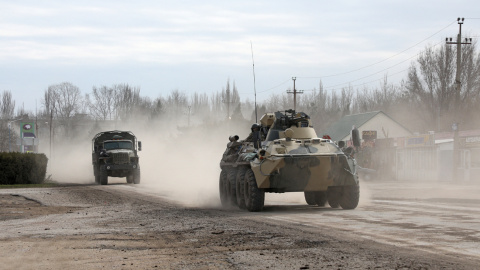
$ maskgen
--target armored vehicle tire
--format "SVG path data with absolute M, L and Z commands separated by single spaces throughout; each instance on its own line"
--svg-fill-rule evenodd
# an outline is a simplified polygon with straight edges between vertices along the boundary
M 236 206 L 237 205 L 236 190 L 236 183 L 237 169 L 230 169 L 227 174 L 227 185 L 228 189 L 227 190 L 228 198 L 230 205 Z
M 227 172 L 226 170 L 222 170 L 220 174 L 219 181 L 219 188 L 220 200 L 223 207 L 227 206 L 228 204 L 227 181 Z
M 107 185 L 108 183 L 108 177 L 107 170 L 105 165 L 101 165 L 99 169 L 99 180 L 101 185 Z
M 327 193 L 324 191 L 319 191 L 314 193 L 315 201 L 317 205 L 322 207 L 325 206 L 325 205 L 327 201 Z
M 246 209 L 251 212 L 256 212 L 261 211 L 264 205 L 265 195 L 264 191 L 259 189 L 257 185 L 254 173 L 251 169 L 248 169 L 245 174 L 244 181 L 244 193 Z
M 358 206 L 360 193 L 359 189 L 359 185 L 351 185 L 349 186 L 344 186 L 341 198 L 339 202 L 340 206 L 344 209 L 354 209 Z
M 238 205 L 240 209 L 246 209 L 244 193 L 244 182 L 245 174 L 247 170 L 247 168 L 239 168 L 236 177 L 236 193 L 237 205 Z
M 316 205 L 314 192 L 309 192 L 305 191 L 304 194 L 305 199 L 308 205 Z
M 325 205 L 327 201 L 327 195 L 325 191 L 310 191 L 308 192 L 304 192 L 305 198 L 306 201 L 308 205 L 312 205 L 325 206 Z
M 328 188 L 327 193 L 327 200 L 329 205 L 333 208 L 338 208 L 340 204 L 340 201 L 342 193 L 341 191 L 341 187 L 332 186 Z
M 141 179 L 140 169 L 139 167 L 133 171 L 133 183 L 135 184 L 139 184 Z

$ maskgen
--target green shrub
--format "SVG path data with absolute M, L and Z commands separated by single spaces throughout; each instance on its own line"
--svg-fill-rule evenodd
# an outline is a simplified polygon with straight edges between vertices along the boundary
M 13 152 L 0 152 L 0 185 L 27 184 L 39 184 L 44 182 L 46 174 L 48 159 L 44 154 L 25 153 Z

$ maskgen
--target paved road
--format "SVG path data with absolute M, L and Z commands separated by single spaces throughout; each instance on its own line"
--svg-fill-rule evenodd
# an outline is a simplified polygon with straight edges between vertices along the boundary
M 362 195 L 368 197 L 362 199 L 360 206 L 352 211 L 335 210 L 330 208 L 318 208 L 318 211 L 289 211 L 288 216 L 280 212 L 272 211 L 268 213 L 268 219 L 279 221 L 286 221 L 316 228 L 333 227 L 342 229 L 356 235 L 382 243 L 422 250 L 439 254 L 455 254 L 463 256 L 471 256 L 480 260 L 480 186 L 469 183 L 434 183 L 390 182 L 386 183 L 368 182 L 362 184 Z
M 348 211 L 326 207 L 317 207 L 305 205 L 302 194 L 268 194 L 265 208 L 261 215 L 255 214 L 242 214 L 242 217 L 260 220 L 268 220 L 275 223 L 286 222 L 307 227 L 311 229 L 326 230 L 330 228 L 340 229 L 360 237 L 385 244 L 425 251 L 437 254 L 446 254 L 456 256 L 469 256 L 480 261 L 480 184 L 462 182 L 458 183 L 432 182 L 421 183 L 409 182 L 363 182 L 361 190 L 361 202 L 357 209 Z
M 1 220 L 0 247 L 4 252 L 0 264 L 10 269 L 71 269 L 88 268 L 147 269 L 151 268 L 168 269 L 416 269 L 477 269 L 480 264 L 480 249 L 479 186 L 470 184 L 367 182 L 362 184 L 360 206 L 354 210 L 345 210 L 307 206 L 301 193 L 291 194 L 268 194 L 264 212 L 257 213 L 221 208 L 216 188 L 194 189 L 177 187 L 173 189 L 146 184 L 129 185 L 119 180 L 106 186 L 92 185 L 69 185 L 51 188 L 0 190 Z

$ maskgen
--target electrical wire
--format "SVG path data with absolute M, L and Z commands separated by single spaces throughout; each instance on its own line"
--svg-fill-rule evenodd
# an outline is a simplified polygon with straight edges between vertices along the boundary
M 445 27 L 426 38 L 412 46 L 402 51 L 375 63 L 362 67 L 346 72 L 329 75 L 317 77 L 296 77 L 299 78 L 313 78 L 320 79 L 329 77 L 333 77 L 352 73 L 372 66 L 382 63 L 403 53 L 417 46 L 427 40 L 431 38 L 439 33 L 449 27 L 453 24 L 457 22 L 458 21 L 453 21 L 453 22 L 449 24 Z
M 413 58 L 417 57 L 425 51 L 420 51 L 420 52 L 414 55 L 409 58 L 402 61 L 396 64 L 384 69 L 369 75 L 362 77 L 358 79 L 352 80 L 346 83 L 343 83 L 331 86 L 326 86 L 323 88 L 327 89 L 334 88 L 338 87 L 342 85 L 346 85 L 360 80 L 374 76 L 380 73 L 382 73 L 405 62 L 410 60 Z M 429 48 L 433 48 L 444 42 L 440 42 L 436 44 L 429 47 Z M 378 79 L 371 82 L 373 82 L 384 79 L 382 78 L 383 79 Z M 409 70 L 408 69 L 401 71 L 403 72 L 407 70 Z M 363 85 L 367 84 L 366 82 L 365 84 L 361 84 Z M 387 78 L 389 77 L 391 76 L 387 76 Z M 398 73 L 394 74 L 397 75 Z
M 290 79 L 287 80 L 275 86 L 265 90 L 261 91 L 257 91 L 257 94 L 264 93 L 272 90 L 287 83 L 288 82 L 292 80 Z M 243 92 L 241 93 L 238 94 L 249 94 L 251 93 Z
M 334 74 L 324 76 L 314 77 L 301 77 L 297 76 L 297 78 L 319 79 L 338 76 L 348 74 L 362 70 L 384 62 L 397 56 L 415 47 L 436 35 L 452 25 L 458 21 L 455 20 L 433 34 L 422 40 L 414 45 L 380 61 L 358 68 L 350 71 Z M 423 52 L 422 51 L 407 59 L 387 68 L 364 77 L 347 82 L 331 86 L 323 87 L 326 88 L 335 88 L 342 85 L 347 85 L 353 82 L 357 81 L 376 75 L 389 69 L 399 65 L 417 56 Z M 275 86 L 265 90 L 256 93 L 264 93 L 272 90 L 290 81 L 292 79 L 289 79 Z M 374 82 L 384 79 L 382 78 L 380 79 L 374 80 L 367 83 L 360 84 L 360 86 Z M 393 76 L 408 70 L 408 69 L 396 73 L 393 75 L 387 76 L 389 77 Z M 430 47 L 434 47 L 441 43 L 440 42 Z M 470 19 L 480 19 L 480 18 L 467 18 Z
M 273 87 L 266 90 L 264 90 L 257 93 L 262 93 L 267 92 L 274 89 L 275 88 L 276 88 L 292 80 L 290 79 L 287 80 Z

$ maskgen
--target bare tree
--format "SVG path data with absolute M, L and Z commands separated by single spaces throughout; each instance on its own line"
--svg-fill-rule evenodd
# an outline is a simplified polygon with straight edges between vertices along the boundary
M 12 95 L 10 91 L 3 91 L 1 95 L 0 114 L 1 119 L 10 119 L 14 117 L 15 102 L 12 98 Z
M 92 89 L 92 101 L 89 101 L 89 109 L 91 114 L 95 119 L 102 120 L 113 119 L 114 106 L 115 102 L 114 103 L 115 94 L 114 89 L 106 86 L 101 86 L 100 88 L 94 87 Z
M 6 90 L 0 94 L 1 99 L 0 108 L 0 151 L 8 151 L 10 147 L 9 147 L 12 140 L 12 133 L 8 126 L 8 122 L 14 118 L 15 101 L 13 101 L 11 92 Z M 15 136 L 13 141 L 16 141 L 16 134 Z
M 125 121 L 135 117 L 136 113 L 138 110 L 141 102 L 140 93 L 140 88 L 136 87 L 134 88 L 127 84 L 117 84 L 112 87 L 115 94 L 114 105 L 116 115 L 115 119 L 119 119 Z
M 65 82 L 60 84 L 52 86 L 55 90 L 56 96 L 57 97 L 56 102 L 57 106 L 58 114 L 62 119 L 66 120 L 70 119 L 79 111 L 82 100 L 82 96 L 80 91 L 78 87 L 68 82 Z
M 163 114 L 164 114 L 165 110 L 164 100 L 160 97 L 156 99 L 152 102 L 152 104 L 150 114 L 150 119 L 153 120 L 159 119 Z
M 476 54 L 476 42 L 474 42 L 470 45 L 464 46 L 462 53 L 462 67 L 461 82 L 462 84 L 460 100 L 460 104 L 462 104 L 459 109 L 460 117 L 463 119 L 467 119 L 470 121 L 464 121 L 464 128 L 477 128 L 479 124 L 477 118 L 479 111 L 478 106 L 480 98 L 480 53 Z
M 70 138 L 70 132 L 73 128 L 74 117 L 76 113 L 78 113 L 80 108 L 83 101 L 83 98 L 80 91 L 78 87 L 69 82 L 65 82 L 58 84 L 49 86 L 44 95 L 44 100 L 42 101 L 47 115 L 53 112 L 53 113 L 62 127 L 66 138 Z
M 423 117 L 425 127 L 429 130 L 442 130 L 449 129 L 451 124 L 453 115 L 456 86 L 455 82 L 456 60 L 456 55 L 455 48 L 444 45 L 438 50 L 428 48 L 421 54 L 417 61 L 418 67 L 413 62 L 410 68 L 406 85 L 407 89 L 423 112 L 418 116 Z M 467 101 L 475 99 L 479 94 L 479 58 L 474 56 L 475 44 L 467 46 L 463 46 L 462 51 L 461 89 L 460 98 L 462 102 L 462 107 L 461 111 L 466 112 L 472 109 L 472 104 Z
M 342 88 L 341 95 L 341 97 L 339 101 L 340 108 L 339 108 L 342 114 L 342 117 L 346 115 L 349 115 L 351 112 L 353 101 L 353 89 L 350 85 L 349 87 Z
M 166 101 L 167 109 L 171 112 L 173 119 L 177 120 L 179 116 L 184 114 L 183 113 L 187 107 L 188 101 L 188 99 L 185 93 L 181 92 L 177 89 L 171 92 Z

